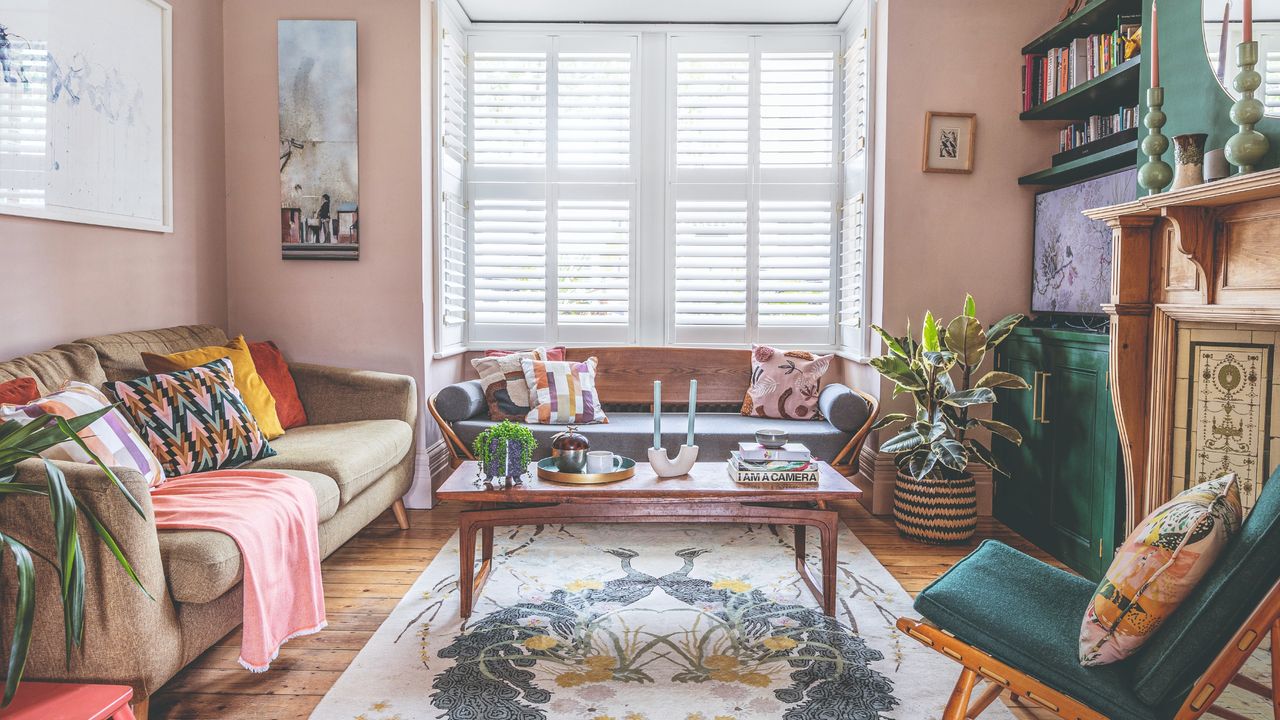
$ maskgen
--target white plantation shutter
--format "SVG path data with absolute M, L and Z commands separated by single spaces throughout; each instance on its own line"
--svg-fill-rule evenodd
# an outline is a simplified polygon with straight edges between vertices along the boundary
M 607 199 L 583 189 L 578 192 L 584 197 L 570 198 L 570 189 L 564 188 L 557 203 L 557 311 L 559 325 L 605 325 L 626 326 L 630 319 L 631 204 L 629 199 Z
M 843 134 L 842 159 L 849 160 L 864 150 L 867 138 L 868 78 L 867 36 L 864 30 L 856 34 L 854 40 L 842 58 L 843 106 Z
M 839 291 L 839 309 L 838 320 L 842 331 L 860 329 L 863 325 L 864 266 L 865 244 L 865 210 L 864 195 L 859 193 L 844 204 L 841 211 L 841 269 Z
M 846 49 L 842 55 L 843 120 L 841 164 L 844 198 L 840 211 L 837 340 L 839 345 L 857 352 L 865 352 L 867 343 L 866 320 L 868 218 L 866 204 L 870 99 L 870 57 L 868 20 L 864 11 L 845 36 Z
M 699 335 L 710 341 L 733 341 L 732 335 L 717 336 L 715 326 L 731 330 L 745 328 L 748 308 L 748 203 L 743 199 L 714 199 L 709 196 L 676 199 L 674 209 L 675 225 L 674 315 L 678 342 L 697 342 Z
M 597 171 L 603 168 L 628 168 L 631 163 L 631 76 L 632 58 L 630 52 L 561 52 L 557 55 L 557 160 L 560 167 L 584 166 Z
M 0 204 L 37 208 L 44 206 L 47 133 L 48 56 L 45 41 L 31 41 L 29 45 L 21 39 L 13 38 L 8 48 L 9 62 L 5 82 L 0 81 Z
M 836 63 L 838 42 L 835 36 L 735 37 L 720 35 L 673 36 L 670 47 L 675 78 L 671 164 L 674 296 L 670 303 L 670 337 L 677 343 L 739 344 L 753 341 L 823 345 L 834 342 L 834 295 L 838 274 L 836 263 L 836 213 L 838 193 L 836 117 L 837 107 Z
M 536 49 L 537 43 L 504 42 L 497 37 L 473 36 L 471 40 L 472 180 L 488 180 L 497 177 L 484 171 L 518 168 L 541 170 L 547 162 L 547 102 L 548 54 L 545 49 Z
M 547 204 L 539 188 L 485 184 L 473 185 L 471 262 L 473 270 L 472 293 L 473 338 L 481 340 L 518 340 L 541 339 L 546 318 L 547 281 Z
M 749 53 L 745 51 L 699 52 L 677 51 L 676 56 L 676 91 L 675 161 L 677 168 L 745 168 L 748 163 L 748 148 L 751 63 Z
M 760 326 L 787 327 L 825 327 L 831 324 L 833 234 L 834 228 L 834 208 L 827 188 L 812 189 L 802 186 L 773 186 L 777 199 L 761 199 L 759 212 L 758 309 Z M 781 199 L 788 195 L 795 199 Z
M 463 347 L 466 340 L 466 325 L 468 304 L 467 267 L 468 230 L 466 173 L 468 134 L 468 38 L 444 4 L 438 3 L 434 5 L 436 25 L 439 29 L 436 70 L 435 125 L 439 146 L 436 156 L 437 195 L 434 254 L 436 274 L 435 290 L 436 350 L 442 352 Z
M 441 31 L 439 134 L 442 150 L 442 161 L 459 179 L 463 175 L 462 168 L 466 160 L 467 121 L 467 62 L 465 37 L 452 28 L 446 28 Z
M 440 276 L 439 311 L 446 326 L 460 325 L 466 321 L 466 246 L 467 212 L 462 196 L 446 190 L 442 194 L 440 206 L 441 222 L 441 238 L 439 260 Z
M 760 93 L 760 162 L 762 166 L 831 168 L 833 164 L 833 137 L 835 53 L 829 52 L 763 52 L 760 61 L 761 88 Z

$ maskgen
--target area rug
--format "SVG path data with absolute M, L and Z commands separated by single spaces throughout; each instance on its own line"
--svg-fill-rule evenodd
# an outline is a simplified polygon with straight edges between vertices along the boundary
M 791 529 L 757 525 L 573 525 L 506 528 L 497 538 L 493 571 L 468 622 L 458 617 L 457 535 L 446 545 L 315 710 L 312 718 L 323 720 L 919 720 L 938 718 L 959 672 L 955 664 L 894 630 L 895 618 L 912 612 L 910 597 L 854 535 L 841 526 L 837 618 L 825 617 L 795 571 Z M 1004 720 L 1012 717 L 998 702 L 983 717 Z

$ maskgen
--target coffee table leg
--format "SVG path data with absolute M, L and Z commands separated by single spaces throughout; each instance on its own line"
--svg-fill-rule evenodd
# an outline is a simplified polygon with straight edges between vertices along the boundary
M 822 601 L 824 613 L 830 616 L 834 616 L 836 608 L 836 585 L 838 526 L 839 521 L 837 512 L 826 512 L 825 522 L 819 526 L 821 541 Z
M 495 528 L 490 525 L 482 528 L 481 533 L 482 542 L 481 545 L 481 556 L 482 564 L 488 563 L 491 559 L 493 554 Z
M 460 599 L 460 617 L 465 618 L 470 617 L 473 603 L 475 547 L 475 528 L 465 512 L 459 516 L 459 578 L 458 582 Z

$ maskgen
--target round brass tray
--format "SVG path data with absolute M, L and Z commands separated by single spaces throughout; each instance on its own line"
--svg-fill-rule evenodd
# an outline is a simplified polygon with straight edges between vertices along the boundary
M 633 459 L 623 457 L 620 469 L 606 473 L 571 473 L 558 471 L 554 463 L 554 458 L 547 457 L 537 462 L 537 474 L 540 479 L 558 483 L 573 484 L 605 484 L 624 480 L 634 476 L 636 463 Z

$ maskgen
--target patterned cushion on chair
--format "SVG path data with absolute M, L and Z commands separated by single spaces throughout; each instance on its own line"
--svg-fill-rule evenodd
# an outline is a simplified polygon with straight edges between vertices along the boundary
M 236 388 L 231 362 L 224 358 L 190 369 L 110 383 L 109 388 L 142 431 L 151 449 L 159 458 L 166 473 L 170 477 L 234 467 L 275 454 Z
M 531 408 L 526 418 L 528 423 L 549 424 L 568 424 L 579 425 L 608 422 L 595 387 L 596 358 L 592 357 L 583 362 L 548 362 L 526 359 L 520 361 L 530 397 Z
M 1132 655 L 1153 635 L 1203 578 L 1240 527 L 1242 511 L 1235 473 L 1187 489 L 1154 511 L 1136 527 L 1120 548 L 1086 609 L 1080 635 L 1079 650 L 1081 663 L 1086 666 L 1103 665 L 1116 662 Z

